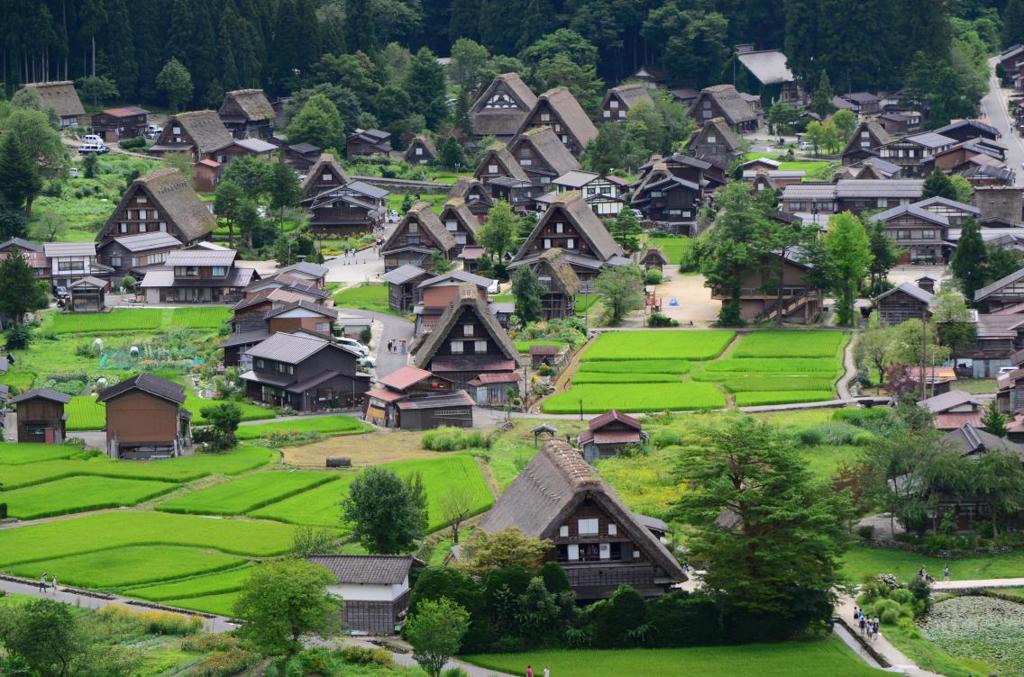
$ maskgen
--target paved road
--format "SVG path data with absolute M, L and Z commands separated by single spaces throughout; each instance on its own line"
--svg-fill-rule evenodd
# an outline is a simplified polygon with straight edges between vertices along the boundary
M 377 361 L 375 372 L 376 377 L 385 376 L 406 365 L 409 357 L 408 352 L 411 347 L 414 327 L 413 323 L 400 317 L 385 313 L 378 313 L 361 309 L 339 307 L 337 310 L 363 316 L 368 316 L 381 327 L 379 332 L 375 331 L 375 335 L 371 343 L 371 350 Z M 396 341 L 406 340 L 406 353 L 389 353 L 387 349 L 387 342 L 392 339 Z
M 1017 186 L 1024 185 L 1024 169 L 1022 165 L 1024 161 L 1024 143 L 1019 135 L 1013 131 L 1007 109 L 1007 99 L 994 72 L 994 66 L 996 59 L 991 59 L 989 63 L 992 70 L 989 81 L 989 91 L 983 98 L 981 102 L 981 110 L 988 123 L 997 128 L 1002 135 L 1001 142 L 1007 146 L 1007 155 L 1006 166 L 1015 172 Z
M 1024 578 L 1001 578 L 997 579 L 963 580 L 936 581 L 932 586 L 932 590 L 939 591 L 974 590 L 980 589 L 1001 588 L 1015 588 L 1024 587 Z M 955 568 L 956 564 L 954 561 L 950 569 Z
M 942 677 L 941 675 L 919 668 L 914 662 L 889 642 L 885 636 L 885 627 L 873 640 L 869 640 L 873 649 L 887 660 L 894 667 L 891 671 L 901 673 L 913 677 Z M 858 627 L 853 618 L 853 612 L 855 605 L 854 600 L 846 595 L 839 598 L 835 610 L 836 614 L 842 617 L 851 628 Z M 862 658 L 864 653 L 858 652 Z M 867 661 L 874 666 L 873 661 Z

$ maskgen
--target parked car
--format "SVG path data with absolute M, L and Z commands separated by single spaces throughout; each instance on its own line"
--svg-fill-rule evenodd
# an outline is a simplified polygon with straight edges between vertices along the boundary
M 149 124 L 146 129 L 145 136 L 150 139 L 154 139 L 162 133 L 163 128 L 157 125 L 153 124 Z
M 53 292 L 54 296 L 59 299 L 68 298 L 69 294 L 65 286 L 58 286 L 53 288 Z
M 98 155 L 110 152 L 110 148 L 103 144 L 87 143 L 80 146 L 78 149 L 79 154 L 83 155 L 90 154 L 96 154 Z
M 356 340 L 348 337 L 335 338 L 336 343 L 344 347 L 348 348 L 362 356 L 365 357 L 369 355 L 369 348 Z
M 368 368 L 376 368 L 376 361 L 375 357 L 366 355 L 362 357 L 357 360 L 357 364 L 361 367 Z
M 1018 370 L 1018 367 L 1014 366 L 1004 366 L 999 369 L 997 376 L 1001 376 L 1012 372 Z
M 81 138 L 82 141 L 87 144 L 91 144 L 104 145 L 104 140 L 101 136 L 94 134 L 89 134 L 82 137 Z

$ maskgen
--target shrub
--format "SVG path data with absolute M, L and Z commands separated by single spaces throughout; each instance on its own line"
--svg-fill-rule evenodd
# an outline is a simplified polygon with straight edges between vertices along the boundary
M 831 417 L 833 421 L 839 421 L 851 424 L 862 428 L 866 422 L 873 422 L 889 418 L 891 414 L 891 410 L 886 407 L 870 407 L 868 408 L 846 408 L 840 409 L 834 412 Z
M 453 451 L 471 448 L 490 448 L 493 440 L 479 430 L 467 429 L 449 426 L 442 426 L 429 431 L 423 434 L 421 442 L 423 448 L 434 451 Z
M 653 268 L 646 271 L 644 279 L 646 284 L 655 285 L 660 284 L 663 280 L 663 275 L 662 271 L 655 268 Z
M 123 140 L 119 142 L 120 147 L 124 149 L 137 149 L 144 148 L 146 144 L 145 136 L 136 136 Z
M 7 350 L 23 350 L 28 348 L 32 338 L 31 328 L 23 324 L 10 327 L 5 333 L 5 345 Z
M 822 443 L 823 436 L 821 430 L 816 426 L 799 429 L 796 434 L 798 440 L 801 445 L 809 447 L 818 446 Z
M 654 312 L 648 319 L 648 326 L 656 328 L 669 327 L 675 327 L 679 325 L 678 321 L 659 312 Z
M 388 667 L 393 666 L 393 660 L 391 654 L 386 650 L 378 648 L 363 647 L 357 646 L 346 646 L 339 652 L 345 662 L 350 663 L 364 665 L 376 665 Z
M 874 536 L 874 527 L 870 525 L 862 525 L 857 528 L 857 533 L 858 537 L 864 540 L 872 540 Z
M 669 446 L 675 446 L 681 444 L 682 440 L 682 434 L 673 430 L 659 430 L 650 437 L 650 442 L 657 450 Z

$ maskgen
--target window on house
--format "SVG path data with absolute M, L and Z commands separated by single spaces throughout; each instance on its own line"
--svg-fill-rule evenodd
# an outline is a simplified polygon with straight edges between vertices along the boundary
M 551 240 L 547 238 L 546 237 L 543 241 L 543 248 L 546 249 L 550 249 L 551 247 Z
M 122 258 L 119 256 L 112 256 L 110 260 L 110 265 L 115 268 L 120 268 L 122 265 Z
M 139 209 L 138 212 L 138 219 L 143 221 L 146 220 L 147 216 L 147 210 L 145 209 Z
M 127 233 L 128 231 L 128 225 L 125 223 L 120 223 L 119 225 L 119 229 L 121 233 Z
M 567 559 L 570 561 L 579 561 L 579 546 L 575 544 L 569 544 L 567 548 Z
M 414 222 L 410 222 L 408 225 L 408 233 L 418 233 L 418 224 Z
M 448 220 L 450 221 L 446 221 L 446 228 L 449 232 L 453 232 L 457 231 L 458 227 L 457 221 L 452 220 Z
M 211 268 L 211 275 L 215 277 L 224 277 L 227 273 L 227 267 L 223 266 L 215 266 Z
M 421 147 L 416 147 L 415 150 L 415 156 L 419 156 L 423 155 L 423 148 Z
M 498 171 L 498 166 L 495 164 L 492 164 L 488 165 L 488 173 L 491 174 L 496 174 Z
M 540 118 L 542 122 L 546 122 L 550 121 L 550 114 L 548 113 L 541 113 Z
M 611 112 L 606 110 L 607 111 L 603 111 L 603 117 L 606 118 L 610 118 L 611 116 Z
M 708 135 L 707 137 L 707 141 L 709 144 L 713 144 L 717 143 L 717 139 L 715 135 Z
M 326 172 L 321 175 L 322 177 L 322 181 L 329 182 L 333 180 L 333 175 L 327 172 Z
M 451 341 L 450 346 L 450 350 L 452 354 L 463 354 L 463 341 Z
M 474 352 L 479 354 L 487 352 L 487 340 L 475 340 L 474 343 Z
M 933 230 L 923 230 L 922 233 L 922 239 L 934 239 L 935 235 L 935 231 Z
M 569 535 L 569 529 L 568 525 L 561 525 L 559 531 L 559 536 L 562 538 L 567 538 Z
M 608 524 L 608 535 L 611 536 L 616 536 L 617 534 L 617 525 L 613 523 L 609 523 L 611 524 Z
M 575 247 L 575 242 L 574 238 L 568 238 L 566 245 L 566 248 L 571 250 L 576 248 Z
M 610 544 L 606 543 L 599 543 L 599 558 L 603 560 L 610 559 L 611 555 L 610 548 Z
M 599 520 L 595 518 L 578 519 L 578 531 L 579 535 L 599 535 Z
M 474 325 L 470 324 L 466 324 L 468 325 L 463 325 L 463 335 L 467 337 L 472 337 L 474 334 Z
M 626 111 L 624 110 L 619 110 L 618 112 L 618 116 L 620 119 L 624 119 L 626 115 Z
M 256 369 L 264 369 L 266 365 L 264 360 L 260 358 L 258 358 L 254 361 L 254 365 Z
M 531 166 L 532 166 L 532 160 L 527 158 L 525 158 L 520 160 L 520 165 L 524 167 Z
M 167 226 L 166 222 L 161 221 L 158 225 L 158 228 L 160 232 L 166 232 Z
M 555 226 L 555 230 L 556 234 L 560 234 L 564 232 L 564 224 L 562 223 L 556 223 Z
M 136 197 L 136 203 L 139 204 L 146 204 L 147 200 L 146 196 L 142 195 L 140 195 Z
M 172 127 L 172 134 L 176 135 L 180 135 L 181 133 L 181 129 L 179 126 L 176 126 Z
M 147 232 L 147 224 L 145 223 L 140 223 L 138 227 L 138 231 L 139 233 L 143 233 Z

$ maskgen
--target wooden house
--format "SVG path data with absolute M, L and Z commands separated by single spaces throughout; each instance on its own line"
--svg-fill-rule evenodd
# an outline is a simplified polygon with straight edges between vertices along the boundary
M 419 134 L 412 139 L 403 155 L 404 159 L 411 164 L 420 165 L 430 164 L 436 161 L 438 156 L 437 150 L 432 140 L 425 135 Z
M 614 217 L 624 208 L 625 202 L 624 196 L 630 185 L 624 180 L 615 176 L 603 176 L 594 172 L 579 170 L 572 170 L 556 178 L 552 183 L 556 192 L 561 193 L 577 191 L 597 215 L 603 217 Z
M 429 372 L 412 366 L 406 366 L 378 379 L 379 387 L 367 391 L 367 403 L 364 419 L 376 425 L 407 430 L 423 430 L 441 426 L 472 427 L 474 402 L 464 390 L 456 390 L 452 383 Z
M 1024 271 L 1024 267 L 976 291 L 973 299 L 975 304 L 979 304 L 990 312 L 1024 312 Z
M 285 275 L 292 279 L 297 279 L 319 289 L 324 289 L 326 282 L 326 277 L 330 269 L 325 265 L 304 261 L 300 262 L 279 268 L 276 273 L 278 275 Z
M 279 149 L 275 144 L 260 138 L 236 139 L 230 144 L 214 152 L 211 157 L 222 165 L 226 165 L 240 157 L 252 156 L 270 162 Z
M 533 127 L 520 134 L 508 144 L 508 150 L 525 172 L 529 180 L 535 185 L 545 188 L 560 176 L 580 168 L 579 163 L 569 150 L 559 139 L 551 127 Z
M 530 178 L 523 167 L 519 163 L 504 144 L 496 143 L 487 148 L 474 174 L 474 178 L 485 185 L 499 178 L 509 178 L 525 182 L 532 185 Z
M 513 259 L 510 269 L 520 265 L 529 265 L 548 250 L 561 249 L 565 258 L 574 270 L 584 289 L 607 266 L 625 265 L 629 261 L 624 257 L 622 247 L 612 238 L 603 222 L 594 213 L 577 192 L 560 193 L 542 216 Z
M 904 253 L 903 260 L 912 263 L 930 263 L 944 262 L 946 257 L 949 225 L 948 219 L 943 215 L 912 205 L 894 207 L 869 217 L 872 222 L 881 222 L 884 226 L 886 233 Z
M 1019 65 L 1024 63 L 1024 45 L 1017 43 L 1008 47 L 1001 52 L 997 58 L 998 64 L 1001 68 L 1004 74 L 1003 81 L 1007 83 L 1011 82 L 1014 76 L 1018 73 Z
M 412 264 L 422 268 L 429 267 L 431 257 L 436 251 L 449 260 L 453 259 L 457 246 L 455 239 L 448 231 L 427 202 L 417 202 L 396 227 L 381 248 L 381 255 L 384 259 L 386 273 L 407 264 Z
M 383 189 L 361 181 L 352 181 L 343 185 L 329 189 L 304 199 L 302 203 L 309 214 L 309 225 L 312 232 L 319 235 L 349 236 L 372 231 L 383 224 L 387 216 L 389 192 Z
M 33 270 L 37 278 L 49 278 L 50 269 L 43 245 L 31 242 L 21 238 L 12 238 L 4 242 L 0 242 L 0 262 L 12 255 L 20 255 Z
M 328 339 L 305 333 L 285 333 L 277 332 L 247 351 L 247 355 L 252 361 L 252 368 L 239 377 L 246 382 L 246 394 L 252 400 L 277 407 L 288 407 L 298 412 L 311 412 L 355 407 L 362 402 L 363 395 L 369 388 L 369 375 L 358 372 L 358 354 Z
M 788 65 L 786 55 L 780 50 L 773 49 L 765 50 L 754 50 L 752 45 L 737 45 L 736 60 L 753 78 L 759 86 L 760 97 L 765 101 L 771 103 L 778 101 L 794 107 L 802 107 L 806 100 L 806 96 Z
M 597 129 L 572 93 L 566 87 L 556 87 L 545 92 L 539 96 L 535 104 L 523 121 L 517 131 L 517 136 L 532 128 L 544 126 L 550 127 L 572 155 L 578 158 L 586 146 L 597 137 Z
M 657 270 L 661 273 L 666 265 L 670 265 L 670 261 L 659 247 L 655 246 L 651 246 L 636 255 L 638 264 L 646 270 Z
M 756 131 L 760 125 L 760 117 L 754 109 L 741 95 L 732 84 L 721 84 L 704 88 L 695 100 L 690 110 L 690 116 L 702 126 L 707 122 L 715 118 L 723 118 L 728 126 L 737 134 L 742 134 Z
M 225 248 L 207 249 L 200 246 L 174 251 L 168 254 L 162 266 L 149 269 L 137 288 L 148 304 L 167 303 L 233 303 L 241 298 L 242 291 L 256 276 L 255 269 L 236 266 L 238 256 L 237 251 Z
M 900 166 L 873 156 L 869 156 L 864 159 L 839 167 L 833 176 L 835 181 L 846 179 L 867 179 L 882 180 L 900 178 L 902 170 Z
M 432 274 L 415 265 L 405 264 L 386 273 L 381 278 L 389 285 L 389 307 L 396 312 L 403 314 L 412 312 L 414 306 L 421 301 L 418 291 L 419 284 L 433 276 Z
M 1014 416 L 1024 409 L 1024 369 L 1020 368 L 1022 357 L 1020 351 L 1011 358 L 1011 363 L 1015 364 L 1018 368 L 1010 372 L 997 376 L 996 406 L 998 410 L 1005 415 Z
M 95 242 L 51 242 L 43 245 L 45 255 L 50 269 L 48 276 L 53 287 L 68 286 L 76 280 L 89 276 L 105 278 L 111 273 L 111 269 L 97 261 L 96 248 Z
M 993 378 L 999 374 L 1003 368 L 1014 366 L 1012 359 L 1015 352 L 1024 346 L 1024 316 L 1017 314 L 972 313 L 972 320 L 975 325 L 975 341 L 970 345 L 958 348 L 953 356 L 960 373 L 979 379 Z
M 38 96 L 43 109 L 52 110 L 57 118 L 62 129 L 75 128 L 80 125 L 89 123 L 86 113 L 72 81 L 53 81 L 24 84 L 24 88 L 35 92 Z
M 522 215 L 535 208 L 537 200 L 543 196 L 544 188 L 529 180 L 500 176 L 486 182 L 493 199 L 508 202 L 517 213 Z
M 175 383 L 148 373 L 141 373 L 103 390 L 97 397 L 97 401 L 106 405 L 106 453 L 110 458 L 140 459 L 179 457 L 191 448 L 191 413 L 183 407 L 186 397 L 184 387 Z
M 878 149 L 891 143 L 895 138 L 877 120 L 869 120 L 860 123 L 842 152 L 842 164 L 846 166 L 859 162 L 871 157 L 879 156 Z
M 863 212 L 909 205 L 921 199 L 923 191 L 923 179 L 859 180 L 841 179 L 834 184 L 834 212 L 850 211 L 856 214 Z M 783 200 L 790 189 L 802 187 L 795 184 L 784 189 Z
M 612 410 L 590 420 L 587 429 L 581 432 L 577 439 L 584 459 L 589 462 L 615 456 L 623 449 L 630 446 L 638 446 L 646 442 L 647 437 L 639 420 L 616 410 Z
M 717 117 L 704 122 L 688 141 L 686 148 L 687 154 L 710 163 L 722 169 L 728 170 L 733 162 L 741 157 L 743 153 L 743 146 L 741 140 L 723 118 Z
M 185 153 L 189 155 L 193 163 L 209 158 L 216 159 L 216 153 L 234 144 L 234 138 L 225 126 L 216 112 L 211 110 L 203 110 L 176 114 L 169 117 L 154 145 L 149 148 L 148 152 L 157 156 L 172 153 Z
M 541 310 L 543 320 L 560 319 L 575 316 L 575 298 L 581 289 L 580 279 L 561 248 L 547 249 L 540 255 L 521 262 L 517 261 L 509 266 L 510 272 L 522 265 L 528 265 L 533 271 L 544 290 L 541 296 Z
M 488 387 L 472 388 L 469 382 L 485 374 L 489 379 L 509 379 L 513 388 L 517 382 L 516 370 L 519 365 L 519 355 L 516 347 L 487 305 L 477 286 L 472 284 L 461 284 L 456 289 L 456 294 L 429 334 L 415 350 L 414 365 L 452 382 L 456 388 L 467 390 L 478 405 L 504 403 L 504 391 L 495 394 Z M 492 394 L 501 398 L 496 401 L 491 399 Z
M 914 206 L 944 217 L 951 227 L 960 227 L 966 219 L 977 219 L 981 218 L 981 212 L 977 207 L 938 196 L 934 196 L 913 203 Z
M 891 135 L 895 137 L 904 136 L 916 133 L 920 131 L 922 122 L 922 116 L 920 112 L 914 111 L 894 111 L 896 112 L 884 113 L 877 118 L 878 123 Z
M 304 199 L 315 197 L 320 194 L 349 184 L 352 180 L 331 153 L 322 153 L 307 173 L 302 183 L 302 193 Z
M 322 152 L 320 148 L 312 144 L 306 143 L 299 143 L 295 144 L 290 144 L 284 147 L 284 162 L 300 173 L 307 173 L 320 157 Z
M 935 167 L 934 160 L 935 155 L 946 151 L 958 144 L 956 140 L 934 132 L 926 132 L 892 140 L 877 150 L 879 157 L 902 167 L 902 175 L 906 177 L 924 177 L 931 173 Z
M 101 312 L 105 306 L 105 294 L 109 285 L 108 281 L 91 276 L 87 276 L 76 280 L 68 286 L 69 297 L 68 309 L 72 312 Z
M 779 313 L 783 314 L 783 321 L 806 324 L 816 321 L 821 310 L 823 291 L 815 286 L 812 275 L 813 265 L 797 250 L 789 250 L 785 256 L 774 254 L 768 257 L 761 265 L 746 272 L 740 279 L 740 317 L 748 322 L 777 320 Z M 729 304 L 732 300 L 729 290 L 712 287 L 712 298 Z
M 91 125 L 95 134 L 100 135 L 106 142 L 117 142 L 123 139 L 128 139 L 145 135 L 148 123 L 148 111 L 138 107 L 120 107 L 118 108 L 111 108 L 92 114 L 91 119 Z
M 952 388 L 952 384 L 958 380 L 954 367 L 936 366 L 927 366 L 923 368 L 915 366 L 909 366 L 905 368 L 906 379 L 912 386 L 912 392 L 921 392 L 921 382 L 924 381 L 924 389 L 925 397 L 931 397 L 950 392 Z
M 494 200 L 486 186 L 478 179 L 459 178 L 450 190 L 447 196 L 449 199 L 456 198 L 464 200 L 467 207 L 481 225 L 486 222 L 487 215 L 494 204 Z
M 256 138 L 269 139 L 273 134 L 275 111 L 262 89 L 241 89 L 227 92 L 217 113 L 223 124 L 236 139 Z
M 348 135 L 346 142 L 346 155 L 349 159 L 377 155 L 388 155 L 392 152 L 391 141 L 391 133 L 376 129 L 356 129 L 353 133 Z
M 193 164 L 192 169 L 192 186 L 195 191 L 205 193 L 214 193 L 222 178 L 225 166 L 221 162 L 208 158 Z
M 343 622 L 345 630 L 377 636 L 395 634 L 398 627 L 405 619 L 411 592 L 411 569 L 422 567 L 423 563 L 411 556 L 395 555 L 309 555 L 306 560 L 327 569 L 335 580 L 327 586 L 327 593 L 344 601 Z
M 71 395 L 45 388 L 41 388 L 28 391 L 9 400 L 9 404 L 14 405 L 17 421 L 17 443 L 35 443 L 62 444 L 66 439 L 66 420 L 65 405 L 71 401 Z
M 996 141 L 1001 138 L 1001 134 L 996 127 L 976 119 L 961 119 L 934 130 L 935 133 L 951 138 L 959 142 L 964 142 L 980 138 Z
M 630 83 L 614 87 L 608 90 L 601 104 L 601 121 L 625 121 L 628 112 L 636 103 L 644 102 L 653 106 L 653 102 L 648 85 L 644 83 Z
M 419 336 L 431 332 L 443 314 L 457 297 L 460 287 L 467 285 L 475 286 L 488 309 L 493 314 L 498 315 L 498 305 L 489 300 L 488 290 L 495 282 L 494 280 L 462 270 L 454 270 L 438 275 L 433 275 L 418 283 L 416 290 L 417 302 L 412 311 L 415 316 L 414 336 Z M 499 316 L 499 323 L 503 328 L 507 328 L 507 317 L 503 318 Z
M 921 400 L 918 405 L 932 414 L 935 429 L 943 432 L 960 429 L 965 425 L 970 425 L 976 427 L 982 427 L 983 407 L 982 402 L 971 394 L 958 390 L 951 390 L 945 393 Z
M 439 217 L 445 228 L 455 240 L 455 256 L 460 256 L 466 245 L 476 245 L 477 233 L 481 225 L 463 198 L 449 198 L 445 203 Z
M 337 329 L 338 312 L 329 306 L 330 300 L 294 287 L 264 288 L 232 305 L 231 334 L 217 346 L 223 350 L 223 362 L 225 366 L 242 366 L 247 369 L 251 367 L 251 360 L 246 357 L 247 350 L 277 332 L 290 332 L 301 331 L 307 334 L 331 337 Z
M 658 596 L 687 578 L 678 562 L 656 535 L 641 522 L 643 518 L 629 510 L 614 491 L 586 461 L 568 444 L 558 439 L 545 442 L 526 468 L 497 500 L 479 526 L 485 533 L 493 534 L 510 529 L 517 529 L 529 537 L 551 540 L 552 545 L 544 560 L 557 562 L 564 570 L 577 601 L 589 601 L 608 597 L 621 585 L 629 585 L 644 596 Z
M 507 142 L 515 136 L 524 120 L 537 103 L 537 97 L 523 81 L 517 73 L 506 73 L 497 76 L 472 105 L 469 114 L 472 133 L 475 138 L 493 137 L 501 142 Z
M 183 248 L 182 242 L 166 232 L 157 232 L 118 236 L 104 240 L 96 247 L 99 260 L 112 269 L 110 275 L 115 281 L 129 275 L 141 278 L 148 269 L 163 265 L 169 253 Z
M 698 214 L 705 197 L 705 188 L 709 186 L 705 173 L 713 167 L 709 162 L 686 156 L 676 156 L 665 159 L 656 159 L 644 167 L 634 189 L 631 204 L 642 212 L 644 218 L 665 232 L 695 236 L 699 234 Z
M 909 282 L 904 282 L 886 291 L 872 299 L 872 305 L 879 315 L 879 321 L 884 326 L 894 326 L 910 319 L 925 319 L 930 318 L 932 313 L 930 305 L 933 300 L 933 293 L 925 290 Z

